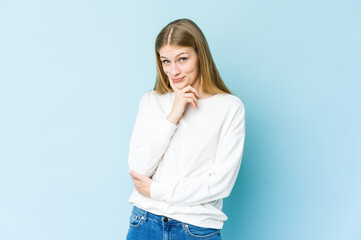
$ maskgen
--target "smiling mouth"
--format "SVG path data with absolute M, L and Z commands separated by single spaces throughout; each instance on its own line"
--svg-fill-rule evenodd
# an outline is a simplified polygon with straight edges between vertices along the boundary
M 174 82 L 179 82 L 183 80 L 185 78 L 183 77 L 181 78 L 173 79 Z

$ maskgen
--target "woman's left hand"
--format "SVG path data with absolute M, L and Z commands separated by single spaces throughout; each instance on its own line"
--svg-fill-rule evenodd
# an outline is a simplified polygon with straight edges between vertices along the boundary
M 152 179 L 151 179 L 145 175 L 139 173 L 133 170 L 129 170 L 131 171 L 129 172 L 131 176 L 136 190 L 142 195 L 146 197 L 150 198 L 150 188 L 152 183 Z

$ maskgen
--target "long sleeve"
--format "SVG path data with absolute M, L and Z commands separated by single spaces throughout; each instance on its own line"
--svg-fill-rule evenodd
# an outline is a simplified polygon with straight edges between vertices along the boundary
M 227 119 L 224 124 L 226 128 L 225 132 L 220 138 L 216 152 L 215 160 L 212 166 L 206 172 L 201 175 L 185 177 L 179 181 L 171 184 L 166 182 L 161 182 L 153 181 L 150 192 L 151 198 L 157 200 L 166 201 L 173 204 L 186 205 L 193 205 L 205 203 L 228 197 L 236 181 L 240 167 L 243 154 L 245 135 L 245 110 L 242 102 L 232 106 L 230 113 L 227 115 Z
M 151 177 L 154 173 L 167 148 L 172 137 L 177 127 L 177 126 L 168 120 L 164 114 L 156 114 L 157 109 L 151 107 L 151 93 L 147 92 L 141 99 L 139 104 L 138 111 L 130 141 L 129 148 L 128 162 L 129 168 L 137 172 L 145 175 Z

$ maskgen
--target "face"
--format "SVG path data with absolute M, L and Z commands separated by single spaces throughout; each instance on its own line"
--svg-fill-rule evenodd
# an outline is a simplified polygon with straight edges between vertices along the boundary
M 183 47 L 171 45 L 167 45 L 160 48 L 159 51 L 160 58 L 164 72 L 168 75 L 169 81 L 173 81 L 177 88 L 181 89 L 189 85 L 193 87 L 198 88 L 200 81 L 199 67 L 198 56 L 196 52 L 193 48 L 189 47 Z

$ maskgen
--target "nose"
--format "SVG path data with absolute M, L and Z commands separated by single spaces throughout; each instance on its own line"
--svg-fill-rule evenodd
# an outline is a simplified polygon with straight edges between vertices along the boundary
M 180 68 L 179 67 L 176 63 L 172 63 L 171 67 L 171 71 L 170 72 L 172 77 L 176 77 L 180 72 Z

